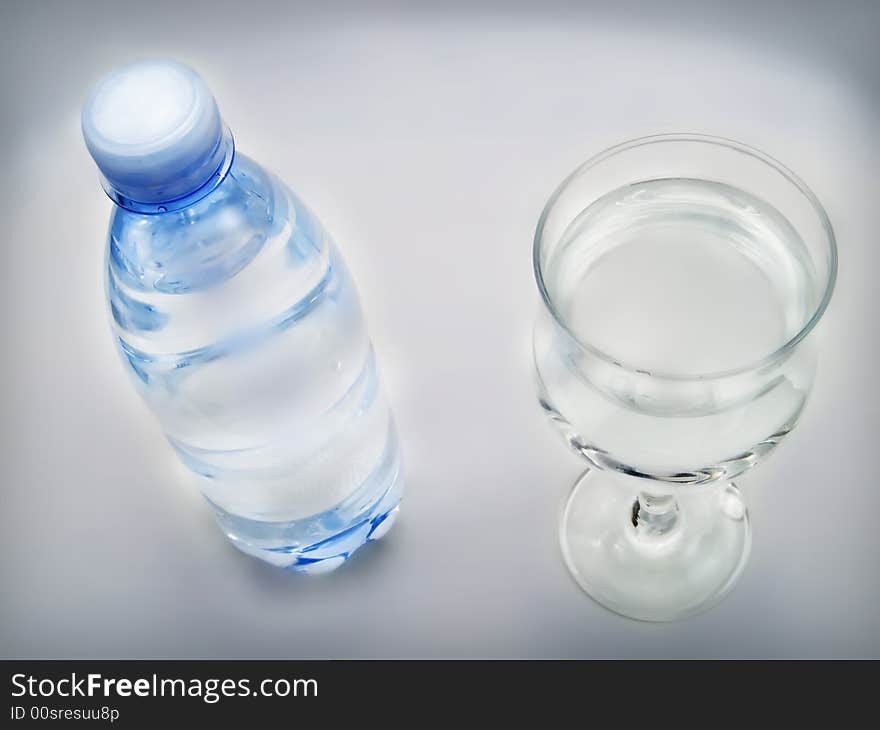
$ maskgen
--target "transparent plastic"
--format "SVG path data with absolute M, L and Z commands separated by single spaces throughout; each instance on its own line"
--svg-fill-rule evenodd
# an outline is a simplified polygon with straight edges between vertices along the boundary
M 745 565 L 750 547 L 748 510 L 732 479 L 756 465 L 792 431 L 802 412 L 815 375 L 816 345 L 808 336 L 826 309 L 834 285 L 837 261 L 833 230 L 817 198 L 790 171 L 762 153 L 732 141 L 696 135 L 665 135 L 626 142 L 585 163 L 562 184 L 548 203 L 538 225 L 534 249 L 535 273 L 543 301 L 533 336 L 540 403 L 567 441 L 592 467 L 575 485 L 563 514 L 560 537 L 564 557 L 577 582 L 600 603 L 621 614 L 644 620 L 671 620 L 696 613 L 714 604 L 732 587 Z
M 385 534 L 396 516 L 402 488 L 399 453 L 392 416 L 380 388 L 375 361 L 354 286 L 337 249 L 314 215 L 286 186 L 252 160 L 235 152 L 231 135 L 223 131 L 220 170 L 204 170 L 191 189 L 169 200 L 135 201 L 109 186 L 114 203 L 107 250 L 107 293 L 116 343 L 135 386 L 161 423 L 167 437 L 211 505 L 225 534 L 241 550 L 278 566 L 312 574 L 335 568 L 361 545 Z M 154 190 L 161 186 L 162 166 L 147 183 Z

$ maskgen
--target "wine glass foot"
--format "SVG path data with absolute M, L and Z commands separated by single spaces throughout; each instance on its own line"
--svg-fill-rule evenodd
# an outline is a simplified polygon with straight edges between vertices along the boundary
M 731 482 L 682 488 L 672 521 L 661 530 L 645 529 L 643 509 L 638 503 L 638 493 L 629 490 L 618 476 L 596 470 L 587 470 L 576 483 L 565 506 L 560 528 L 560 543 L 567 566 L 580 587 L 601 605 L 624 616 L 645 621 L 669 621 L 688 617 L 712 607 L 733 587 L 747 562 L 751 541 L 751 531 L 746 507 L 738 489 Z

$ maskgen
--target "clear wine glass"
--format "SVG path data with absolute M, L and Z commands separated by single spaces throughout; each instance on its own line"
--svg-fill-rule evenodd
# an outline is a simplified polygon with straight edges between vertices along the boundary
M 801 415 L 815 375 L 815 338 L 808 337 L 827 307 L 836 278 L 837 256 L 833 229 L 818 199 L 794 174 L 769 156 L 735 141 L 698 135 L 660 135 L 627 142 L 595 156 L 570 175 L 550 198 L 539 221 L 534 242 L 534 266 L 542 303 L 533 336 L 540 403 L 571 445 L 590 465 L 570 494 L 561 519 L 560 539 L 565 561 L 580 586 L 599 603 L 630 618 L 659 621 L 681 618 L 711 607 L 732 587 L 747 562 L 750 545 L 749 517 L 741 493 L 730 480 L 756 465 L 792 430 Z

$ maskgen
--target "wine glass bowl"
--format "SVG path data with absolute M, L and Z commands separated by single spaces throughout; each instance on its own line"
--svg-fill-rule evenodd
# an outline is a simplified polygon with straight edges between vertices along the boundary
M 563 515 L 561 541 L 566 561 L 578 583 L 600 603 L 624 615 L 647 620 L 676 619 L 708 608 L 729 590 L 745 565 L 750 543 L 748 514 L 738 489 L 728 481 L 754 466 L 795 428 L 815 377 L 816 347 L 809 335 L 827 307 L 838 265 L 833 230 L 818 200 L 796 176 L 772 158 L 736 142 L 698 135 L 663 135 L 626 142 L 589 160 L 564 181 L 546 205 L 535 235 L 534 268 L 542 302 L 534 332 L 534 351 L 540 403 L 569 443 L 592 467 L 574 487 Z

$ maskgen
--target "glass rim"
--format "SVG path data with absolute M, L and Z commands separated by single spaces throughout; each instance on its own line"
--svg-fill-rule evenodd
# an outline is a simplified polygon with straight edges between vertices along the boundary
M 632 372 L 640 372 L 658 378 L 674 380 L 702 380 L 715 379 L 757 370 L 787 355 L 814 329 L 827 308 L 834 290 L 837 276 L 838 258 L 836 239 L 832 225 L 824 208 L 814 193 L 793 171 L 771 156 L 749 145 L 725 137 L 693 133 L 672 133 L 645 136 L 628 140 L 609 147 L 582 163 L 559 184 L 546 203 L 537 224 L 533 245 L 533 265 L 536 282 L 544 304 L 556 322 L 580 347 L 610 364 Z M 830 257 L 828 274 L 824 292 L 816 308 L 797 333 L 788 339 L 776 349 L 755 361 L 729 369 L 706 373 L 667 373 L 639 367 L 637 363 L 625 362 L 584 340 L 571 329 L 559 312 L 545 284 L 541 261 L 545 225 L 558 200 L 576 178 L 600 163 L 618 154 L 641 146 L 667 142 L 690 142 L 718 145 L 752 157 L 774 169 L 798 190 L 809 202 L 823 227 Z

